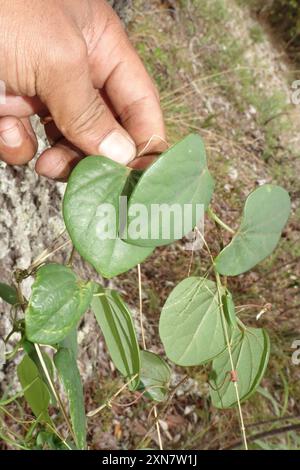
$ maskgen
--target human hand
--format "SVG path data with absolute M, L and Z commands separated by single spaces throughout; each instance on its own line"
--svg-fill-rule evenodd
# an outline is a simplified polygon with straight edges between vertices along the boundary
M 0 0 L 0 79 L 5 83 L 7 96 L 5 104 L 0 104 L 0 158 L 9 164 L 23 165 L 33 158 L 37 149 L 37 139 L 28 118 L 35 113 L 45 118 L 45 128 L 51 147 L 43 152 L 36 162 L 36 170 L 39 174 L 57 179 L 66 179 L 74 165 L 86 154 L 106 156 L 125 165 L 145 166 L 152 157 L 132 161 L 154 134 L 164 138 L 164 126 L 158 95 L 153 83 L 129 41 L 119 19 L 108 4 L 102 0 L 52 0 L 48 2 L 41 0 L 16 0 L 12 3 L 5 0 Z M 162 141 L 153 140 L 146 153 L 156 153 L 166 149 Z

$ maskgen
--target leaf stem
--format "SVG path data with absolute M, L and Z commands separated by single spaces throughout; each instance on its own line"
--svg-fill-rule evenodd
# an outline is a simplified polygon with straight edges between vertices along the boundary
M 113 400 L 118 397 L 123 390 L 125 390 L 126 387 L 138 377 L 138 374 L 135 374 L 132 378 L 121 387 L 114 395 L 98 408 L 87 413 L 87 417 L 93 417 L 101 411 L 108 406 L 109 407 L 110 407 Z
M 235 231 L 219 218 L 213 211 L 211 207 L 212 206 L 209 206 L 207 212 L 210 218 L 219 225 L 227 231 L 234 235 L 235 233 Z

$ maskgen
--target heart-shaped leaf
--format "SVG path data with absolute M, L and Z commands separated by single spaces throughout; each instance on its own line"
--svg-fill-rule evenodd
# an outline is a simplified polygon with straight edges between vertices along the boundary
M 14 305 L 18 303 L 18 299 L 17 292 L 15 288 L 3 283 L 0 283 L 0 298 L 4 300 L 6 302 L 12 305 Z
M 148 351 L 142 350 L 140 353 L 141 359 L 141 363 L 140 384 L 143 388 L 147 390 L 147 395 L 155 401 L 164 401 L 168 395 L 168 391 L 171 374 L 170 369 L 166 362 L 159 356 L 153 353 Z
M 115 366 L 128 381 L 137 375 L 132 381 L 129 388 L 134 389 L 138 386 L 139 382 L 140 366 L 140 353 L 133 322 L 132 315 L 127 306 L 116 291 L 103 289 L 99 284 L 97 292 L 92 301 L 92 309 L 103 334 L 105 339 L 106 344 L 112 360 Z
M 232 355 L 234 367 L 237 374 L 237 383 L 239 395 L 241 401 L 245 400 L 251 396 L 255 391 L 263 376 L 269 359 L 270 347 L 269 337 L 264 329 L 248 328 L 243 331 L 236 329 L 232 339 Z M 211 393 L 212 402 L 215 407 L 222 408 L 226 408 L 234 406 L 237 402 L 237 398 L 234 384 L 231 379 L 231 364 L 228 352 L 227 350 L 214 359 L 212 364 Z
M 26 336 L 32 342 L 53 345 L 63 340 L 77 324 L 81 317 L 89 307 L 93 294 L 94 286 L 92 282 L 85 283 L 77 280 L 77 277 L 71 269 L 62 265 L 54 264 L 48 264 L 40 268 L 37 272 L 35 281 L 32 287 L 32 292 L 25 316 Z
M 182 366 L 189 366 L 198 365 L 209 361 L 223 351 L 226 346 L 221 313 L 219 306 L 219 298 L 216 284 L 213 282 L 204 278 L 196 277 L 189 277 L 180 282 L 173 290 L 167 300 L 162 310 L 159 326 L 159 333 L 169 359 L 175 363 Z
M 110 278 L 127 271 L 141 262 L 150 255 L 153 249 L 132 246 L 124 242 L 118 237 L 119 229 L 119 200 L 130 173 L 129 169 L 105 157 L 95 157 L 84 158 L 74 169 L 69 179 L 63 202 L 63 214 L 67 230 L 76 249 L 84 259 L 90 263 L 103 277 Z
M 54 362 L 58 372 L 59 377 L 62 382 L 68 398 L 69 409 L 74 433 L 76 438 L 76 444 L 79 449 L 84 449 L 86 446 L 86 420 L 83 390 L 80 376 L 74 354 L 71 350 L 64 348 L 60 348 L 54 357 Z
M 43 381 L 35 364 L 26 354 L 17 368 L 17 374 L 22 387 L 25 390 L 24 393 L 25 398 L 34 414 L 39 420 L 48 422 L 51 425 L 51 421 L 48 414 L 48 408 L 50 400 L 50 395 L 47 387 Z
M 187 137 L 164 153 L 148 168 L 140 178 L 129 200 L 128 215 L 128 231 L 126 241 L 135 245 L 152 247 L 168 244 L 182 237 L 192 231 L 201 218 L 201 210 L 203 205 L 206 210 L 212 197 L 214 182 L 208 170 L 204 145 L 200 136 L 191 134 Z
M 290 211 L 290 201 L 289 194 L 282 188 L 278 186 L 268 184 L 260 187 L 251 193 L 247 199 L 244 209 L 241 224 L 236 234 L 229 245 L 222 250 L 215 260 L 215 265 L 218 272 L 223 275 L 233 276 L 238 275 L 249 270 L 272 253 L 280 239 L 281 233 L 288 219 Z

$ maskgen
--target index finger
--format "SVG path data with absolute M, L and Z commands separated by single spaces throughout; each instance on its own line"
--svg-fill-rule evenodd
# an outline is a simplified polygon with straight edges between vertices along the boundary
M 131 136 L 137 145 L 138 153 L 151 141 L 147 148 L 147 153 L 157 153 L 166 149 L 165 136 L 165 129 L 162 111 L 160 105 L 159 96 L 152 80 L 146 70 L 141 60 L 131 44 L 118 18 L 113 17 L 103 33 L 90 59 L 94 85 L 103 89 L 112 106 L 115 113 L 123 126 Z

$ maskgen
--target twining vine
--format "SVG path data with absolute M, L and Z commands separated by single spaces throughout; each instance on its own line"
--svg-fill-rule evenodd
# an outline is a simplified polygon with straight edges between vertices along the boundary
M 88 417 L 95 415 L 115 400 L 125 388 L 133 392 L 138 391 L 154 403 L 154 423 L 158 436 L 159 448 L 163 448 L 157 404 L 169 402 L 171 371 L 165 359 L 147 349 L 143 321 L 141 271 L 140 264 L 159 246 L 170 244 L 192 231 L 199 233 L 211 260 L 211 267 L 203 277 L 191 276 L 191 265 L 187 277 L 176 286 L 165 301 L 159 321 L 159 334 L 168 360 L 182 367 L 210 365 L 209 385 L 212 405 L 221 409 L 237 407 L 239 415 L 243 444 L 248 448 L 241 404 L 255 392 L 266 370 L 270 352 L 270 341 L 265 329 L 245 326 L 237 315 L 233 297 L 227 286 L 227 276 L 237 276 L 250 270 L 275 250 L 290 212 L 290 199 L 288 193 L 279 186 L 268 184 L 258 187 L 247 198 L 238 230 L 234 231 L 214 213 L 210 204 L 214 189 L 214 181 L 208 169 L 204 145 L 199 135 L 190 135 L 163 153 L 145 172 L 128 169 L 100 155 L 84 158 L 72 172 L 66 188 L 63 204 L 63 216 L 70 239 L 58 247 L 56 239 L 52 252 L 45 250 L 27 270 L 16 269 L 12 285 L 0 284 L 0 297 L 11 306 L 12 330 L 5 340 L 6 345 L 13 334 L 18 333 L 22 336 L 13 350 L 6 353 L 6 360 L 12 360 L 20 351 L 23 356 L 17 367 L 17 374 L 23 391 L 13 397 L 0 399 L 0 409 L 8 414 L 7 406 L 24 395 L 36 419 L 30 425 L 24 442 L 18 440 L 9 429 L 3 438 L 15 448 L 41 448 L 86 449 L 86 417 L 82 384 L 77 364 L 77 328 L 84 314 L 91 309 L 98 323 L 111 358 L 116 368 L 124 378 L 124 386 L 100 407 L 88 413 Z M 73 269 L 72 262 L 75 249 L 104 278 L 111 278 L 138 266 L 139 304 L 142 345 L 138 341 L 131 311 L 119 293 L 91 280 L 80 280 Z M 175 205 L 183 208 L 188 204 L 192 209 L 191 216 L 181 232 L 175 223 L 167 239 L 159 227 L 155 238 L 149 228 L 154 224 L 136 223 L 133 209 L 137 206 L 146 208 L 148 218 L 153 205 Z M 203 206 L 207 216 L 213 220 L 219 231 L 226 230 L 232 235 L 231 241 L 214 258 L 205 239 L 197 227 L 199 205 Z M 99 208 L 109 205 L 116 210 L 107 216 L 106 227 L 114 227 L 121 211 L 121 196 L 127 197 L 126 220 L 114 237 L 103 237 L 99 225 L 103 228 L 103 213 L 99 213 Z M 48 263 L 48 258 L 67 244 L 71 246 L 71 255 L 66 265 Z M 56 426 L 57 417 L 50 410 L 58 408 L 67 425 L 67 434 L 63 436 Z M 22 289 L 23 279 L 34 276 L 30 299 L 25 299 Z M 63 386 L 67 400 L 67 409 L 59 392 L 58 381 Z M 43 345 L 49 346 L 54 354 L 46 353 Z

